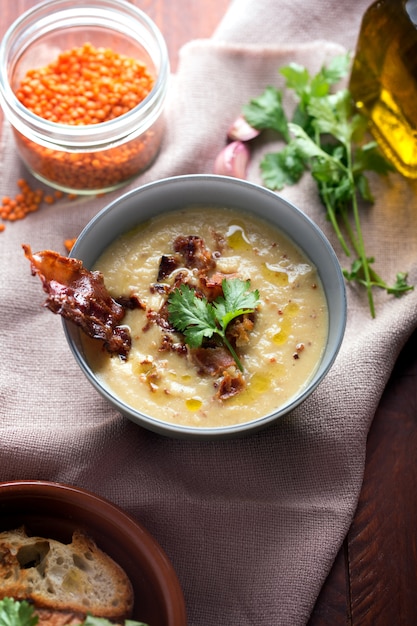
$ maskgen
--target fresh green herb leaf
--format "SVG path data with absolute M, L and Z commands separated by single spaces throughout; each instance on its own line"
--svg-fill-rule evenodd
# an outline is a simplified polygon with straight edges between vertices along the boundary
M 184 334 L 186 342 L 191 347 L 201 347 L 204 338 L 210 338 L 214 335 L 218 335 L 231 353 L 239 369 L 243 372 L 243 367 L 233 347 L 226 336 L 226 330 L 230 322 L 237 317 L 245 313 L 250 313 L 254 311 L 259 301 L 259 290 L 250 291 L 250 281 L 243 281 L 239 279 L 224 279 L 222 283 L 223 295 L 210 302 L 204 297 L 199 297 L 194 290 L 186 284 L 173 290 L 168 299 L 169 320 L 177 330 Z
M 260 165 L 264 182 L 266 186 L 272 189 L 281 189 L 288 185 L 293 185 L 300 179 L 305 170 L 303 159 L 296 145 L 290 142 L 279 152 L 266 154 L 262 160 Z
M 407 281 L 407 277 L 408 277 L 407 273 L 399 272 L 396 276 L 396 281 L 392 287 L 386 286 L 387 292 L 397 297 L 401 296 L 405 292 L 412 290 L 413 288 L 412 286 L 408 285 Z
M 279 133 L 288 141 L 288 135 L 287 122 L 282 103 L 282 93 L 272 86 L 268 86 L 262 94 L 257 98 L 251 100 L 248 104 L 243 107 L 243 114 L 247 122 L 256 129 L 272 129 Z
M 319 72 L 319 74 L 323 74 L 323 75 L 330 86 L 336 84 L 342 80 L 348 74 L 350 66 L 351 61 L 351 57 L 350 53 L 345 54 L 337 55 L 331 59 L 327 66 L 323 66 Z
M 286 78 L 286 88 L 292 89 L 302 101 L 306 95 L 308 100 L 311 97 L 321 97 L 328 94 L 331 86 L 339 82 L 347 73 L 350 63 L 350 59 L 349 55 L 341 55 L 333 57 L 328 66 L 323 66 L 315 76 L 311 77 L 307 69 L 300 65 L 295 63 L 291 63 L 278 71 Z
M 300 122 L 300 112 L 305 112 L 307 106 L 310 102 L 312 98 L 321 98 L 329 94 L 331 86 L 339 81 L 346 75 L 349 66 L 350 60 L 348 55 L 341 55 L 333 58 L 327 67 L 323 66 L 317 74 L 311 77 L 307 69 L 300 65 L 295 63 L 291 63 L 287 66 L 281 68 L 280 72 L 286 79 L 285 87 L 294 91 L 295 95 L 299 97 L 299 103 L 295 110 L 292 121 L 301 125 Z M 304 120 L 307 125 L 308 117 Z
M 0 602 L 0 626 L 36 626 L 39 617 L 34 614 L 33 606 L 26 601 L 16 601 L 10 597 L 5 597 Z
M 370 171 L 385 175 L 394 169 L 383 157 L 375 142 L 364 143 L 367 126 L 367 119 L 355 110 L 349 89 L 342 89 L 331 94 L 331 87 L 347 75 L 350 65 L 350 54 L 336 57 L 312 77 L 304 66 L 293 63 L 280 69 L 280 73 L 285 79 L 285 88 L 294 92 L 297 102 L 290 119 L 283 108 L 281 91 L 269 85 L 261 96 L 243 107 L 243 115 L 251 125 L 259 129 L 271 129 L 279 132 L 286 144 L 280 151 L 264 155 L 260 165 L 264 184 L 271 189 L 280 190 L 286 185 L 293 185 L 299 181 L 304 171 L 309 171 L 316 182 L 318 193 L 345 255 L 354 257 L 350 270 L 343 271 L 347 280 L 356 282 L 366 288 L 371 316 L 376 317 L 372 291 L 374 287 L 383 289 L 389 294 L 398 296 L 414 288 L 407 284 L 407 273 L 398 273 L 394 285 L 389 285 L 373 270 L 374 259 L 366 254 L 359 209 L 359 199 L 369 203 L 374 201 L 367 176 Z
M 308 135 L 303 128 L 295 124 L 291 123 L 288 125 L 290 132 L 294 135 L 295 141 L 295 145 L 300 155 L 307 161 L 314 157 L 319 157 L 325 162 L 332 164 L 333 158 L 325 151 L 312 139 Z
M 347 280 L 359 283 L 366 287 L 367 287 L 369 280 L 371 285 L 380 288 L 385 289 L 388 294 L 398 297 L 413 289 L 413 287 L 407 284 L 407 273 L 397 273 L 395 282 L 391 287 L 375 273 L 371 267 L 375 260 L 372 256 L 366 259 L 369 272 L 369 278 L 368 280 L 365 275 L 365 267 L 360 259 L 356 259 L 352 264 L 350 271 L 346 270 L 343 270 L 343 274 Z
M 310 89 L 309 90 L 310 76 L 306 68 L 296 63 L 291 63 L 288 66 L 282 67 L 279 71 L 286 79 L 285 87 L 292 90 L 297 94 L 301 101 L 306 92 L 309 93 Z
M 312 123 L 317 135 L 330 135 L 345 145 L 351 141 L 353 129 L 350 119 L 352 112 L 352 105 L 350 93 L 345 89 L 334 94 L 330 94 L 321 98 L 312 98 L 308 104 L 307 111 L 312 119 Z
M 259 301 L 259 294 L 258 290 L 250 291 L 250 280 L 243 281 L 239 279 L 222 280 L 223 296 L 220 296 L 214 300 L 213 304 L 215 311 L 216 318 L 220 324 L 221 328 L 225 331 L 229 323 L 237 317 L 245 313 L 254 311 Z
M 201 345 L 204 338 L 210 338 L 217 331 L 215 312 L 213 306 L 209 303 L 205 297 L 198 297 L 193 289 L 185 284 L 179 289 L 178 287 L 170 296 L 168 302 L 168 308 L 170 320 L 176 329 L 184 333 L 187 342 L 190 347 L 197 347 Z
M 391 171 L 395 171 L 394 166 L 387 162 L 380 152 L 376 142 L 373 141 L 361 146 L 355 148 L 353 168 L 354 173 L 358 172 L 371 171 L 375 172 L 381 175 L 385 175 Z
M 374 202 L 374 198 L 370 188 L 369 181 L 367 177 L 361 172 L 359 174 L 355 174 L 355 182 L 359 193 L 362 199 L 372 204 Z

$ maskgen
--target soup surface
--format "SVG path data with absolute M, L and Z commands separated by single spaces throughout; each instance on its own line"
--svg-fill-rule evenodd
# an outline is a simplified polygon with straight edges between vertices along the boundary
M 285 404 L 307 385 L 319 364 L 327 340 L 328 314 L 324 292 L 315 268 L 291 241 L 271 225 L 257 218 L 230 208 L 208 207 L 188 207 L 152 219 L 118 238 L 99 258 L 94 268 L 103 274 L 107 289 L 114 298 L 134 295 L 141 301 L 141 308 L 128 311 L 123 322 L 131 328 L 132 346 L 127 359 L 109 355 L 97 341 L 83 337 L 87 360 L 104 384 L 125 403 L 158 420 L 194 427 L 221 427 L 249 421 L 265 416 Z M 166 308 L 167 294 L 180 273 L 192 284 L 198 271 L 193 268 L 178 267 L 161 278 L 161 258 L 171 258 L 174 243 L 179 237 L 200 236 L 210 254 L 211 264 L 209 275 L 250 280 L 250 290 L 259 290 L 259 301 L 244 339 L 237 341 L 236 349 L 243 368 L 239 390 L 223 397 L 219 392 L 219 384 L 224 372 L 218 375 L 201 369 L 193 356 L 193 350 L 185 346 L 183 335 L 158 323 L 158 312 Z

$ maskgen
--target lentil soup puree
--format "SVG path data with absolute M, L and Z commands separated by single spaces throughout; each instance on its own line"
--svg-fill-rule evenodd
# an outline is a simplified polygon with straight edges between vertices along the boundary
M 87 337 L 82 337 L 87 361 L 105 385 L 125 403 L 156 419 L 185 426 L 215 428 L 251 421 L 269 414 L 284 405 L 306 386 L 318 366 L 326 345 L 328 329 L 328 313 L 325 295 L 316 269 L 292 242 L 272 225 L 248 214 L 229 208 L 192 206 L 156 217 L 118 238 L 99 258 L 94 268 L 103 273 L 106 286 L 114 298 L 135 294 L 145 308 L 128 311 L 124 321 L 131 329 L 132 347 L 126 361 L 97 348 L 97 342 Z M 259 290 L 259 302 L 248 342 L 239 348 L 239 356 L 243 365 L 244 388 L 232 397 L 222 400 L 217 397 L 212 377 L 200 374 L 188 355 L 175 350 L 160 350 L 164 331 L 157 323 L 149 324 L 149 311 L 159 311 L 167 296 L 154 286 L 157 280 L 161 257 L 172 253 L 173 241 L 179 236 L 199 235 L 213 255 L 216 272 L 250 281 L 250 290 Z

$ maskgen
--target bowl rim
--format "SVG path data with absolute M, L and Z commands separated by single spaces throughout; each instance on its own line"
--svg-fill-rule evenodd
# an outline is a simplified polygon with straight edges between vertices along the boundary
M 88 509 L 93 509 L 97 515 L 107 514 L 112 521 L 112 526 L 123 528 L 124 536 L 136 544 L 140 544 L 140 550 L 146 562 L 156 564 L 152 569 L 153 575 L 163 592 L 168 620 L 168 624 L 185 626 L 187 622 L 185 598 L 176 572 L 172 563 L 162 547 L 146 527 L 119 506 L 108 499 L 89 490 L 69 483 L 34 479 L 25 479 L 21 480 L 0 481 L 0 501 L 9 499 L 18 500 L 27 498 L 43 500 L 57 500 L 70 505 L 75 503 L 80 507 L 79 498 L 87 499 L 89 505 Z M 74 519 L 74 528 L 77 523 Z
M 62 319 L 63 328 L 70 349 L 81 370 L 95 389 L 120 412 L 136 424 L 169 437 L 200 439 L 206 440 L 231 437 L 254 432 L 277 420 L 295 409 L 316 389 L 329 372 L 341 348 L 347 323 L 347 299 L 345 282 L 338 258 L 331 244 L 319 226 L 305 213 L 295 205 L 272 190 L 250 181 L 216 174 L 187 174 L 167 177 L 149 182 L 130 190 L 113 200 L 99 211 L 85 226 L 78 237 L 69 256 L 78 259 L 77 253 L 85 237 L 121 205 L 127 202 L 133 197 L 144 194 L 156 187 L 175 186 L 190 183 L 197 187 L 199 183 L 211 181 L 232 187 L 234 186 L 252 191 L 274 199 L 288 210 L 294 212 L 300 221 L 313 232 L 324 248 L 334 270 L 340 301 L 340 318 L 338 324 L 338 331 L 332 354 L 327 357 L 325 366 L 319 376 L 314 375 L 299 394 L 291 398 L 278 410 L 246 422 L 218 427 L 193 427 L 167 422 L 136 410 L 118 398 L 106 387 L 100 383 L 75 344 L 73 333 L 81 332 L 69 321 Z M 282 230 L 288 238 L 295 240 L 283 227 Z M 295 242 L 302 250 L 305 255 L 310 259 L 308 252 Z M 142 221 L 139 213 L 137 223 Z M 258 215 L 259 219 L 269 219 Z M 328 294 L 326 296 L 329 305 Z

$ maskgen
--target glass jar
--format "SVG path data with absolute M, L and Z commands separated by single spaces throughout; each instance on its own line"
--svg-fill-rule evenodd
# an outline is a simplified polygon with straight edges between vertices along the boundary
M 4 113 L 13 130 L 19 155 L 35 177 L 53 187 L 66 192 L 80 194 L 95 194 L 110 191 L 126 183 L 150 165 L 157 156 L 162 139 L 164 123 L 163 109 L 169 80 L 169 62 L 166 44 L 158 28 L 141 10 L 124 0 L 46 0 L 25 13 L 10 26 L 0 45 L 0 98 Z M 103 48 L 143 63 L 153 82 L 151 90 L 141 102 L 123 114 L 110 120 L 97 123 L 74 125 L 49 121 L 26 108 L 16 96 L 16 91 L 29 70 L 46 67 L 63 52 L 82 46 L 87 42 L 97 49 Z
M 417 0 L 377 0 L 368 8 L 363 17 L 351 73 L 349 87 L 358 109 L 369 118 L 371 131 L 385 155 L 404 176 L 417 179 Z

